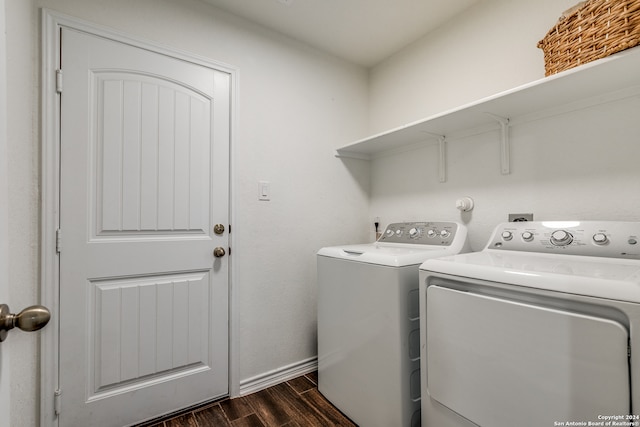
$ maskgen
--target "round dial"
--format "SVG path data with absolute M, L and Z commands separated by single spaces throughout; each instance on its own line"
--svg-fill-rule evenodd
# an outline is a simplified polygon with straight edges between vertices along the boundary
M 441 230 L 440 235 L 442 238 L 446 238 L 450 236 L 450 232 L 447 230 Z
M 510 241 L 513 237 L 513 235 L 511 231 L 503 231 L 501 235 L 502 239 L 508 241 Z
M 598 245 L 603 245 L 609 242 L 607 235 L 603 233 L 595 233 L 592 238 L 595 244 L 596 243 Z
M 409 234 L 410 238 L 416 239 L 417 238 L 421 235 L 421 230 L 417 228 L 414 227 L 409 230 Z
M 552 231 L 550 240 L 553 245 L 558 246 L 565 246 L 570 244 L 573 240 L 573 236 L 565 230 L 557 230 L 553 232 Z
M 433 238 L 437 235 L 436 231 L 433 229 L 429 229 L 427 232 L 428 237 Z
M 393 235 L 394 233 L 394 231 L 390 229 L 386 230 L 386 233 L 385 233 L 387 237 L 389 237 Z
M 534 236 L 532 232 L 526 231 L 522 233 L 522 239 L 527 242 L 529 242 L 533 240 Z
M 398 230 L 394 233 L 399 237 L 403 234 L 403 231 L 402 230 Z

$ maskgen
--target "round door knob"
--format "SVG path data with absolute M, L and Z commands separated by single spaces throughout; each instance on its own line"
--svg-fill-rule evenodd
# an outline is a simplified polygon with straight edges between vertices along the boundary
M 550 240 L 553 245 L 558 246 L 565 246 L 570 244 L 573 240 L 573 236 L 565 230 L 555 230 L 551 235 Z
M 44 327 L 49 321 L 51 316 L 49 310 L 45 307 L 38 305 L 31 306 L 26 308 L 16 315 L 11 313 L 7 304 L 0 304 L 0 342 L 5 340 L 10 330 L 16 327 L 26 332 L 36 331 Z
M 216 247 L 213 252 L 214 257 L 219 258 L 219 257 L 223 257 L 226 253 L 223 247 Z
M 224 225 L 222 224 L 215 224 L 213 229 L 215 234 L 218 235 L 220 235 L 224 233 L 225 229 Z

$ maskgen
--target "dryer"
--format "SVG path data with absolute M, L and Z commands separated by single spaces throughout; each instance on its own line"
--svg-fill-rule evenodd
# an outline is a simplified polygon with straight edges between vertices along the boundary
M 410 222 L 389 224 L 377 242 L 373 243 L 322 248 L 317 255 L 318 279 L 318 390 L 333 404 L 358 425 L 365 427 L 420 426 L 420 369 L 418 274 L 420 264 L 429 258 L 455 254 L 468 250 L 466 226 L 455 222 Z
M 479 252 L 428 260 L 420 266 L 422 425 L 426 427 L 486 427 L 592 425 L 640 425 L 640 260 L 640 222 L 573 221 L 569 222 L 526 222 L 501 224 L 494 231 L 485 249 Z

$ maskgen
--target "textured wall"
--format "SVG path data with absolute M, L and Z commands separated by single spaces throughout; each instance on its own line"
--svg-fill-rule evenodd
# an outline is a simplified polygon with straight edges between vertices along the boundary
M 544 77 L 544 65 L 542 51 L 536 47 L 537 43 L 555 23 L 564 10 L 575 4 L 576 0 L 482 0 L 451 21 L 374 67 L 370 72 L 370 130 L 372 134 L 396 127 L 494 94 L 540 78 Z

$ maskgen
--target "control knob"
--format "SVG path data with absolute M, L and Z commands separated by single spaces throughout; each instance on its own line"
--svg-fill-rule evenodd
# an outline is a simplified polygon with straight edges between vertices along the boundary
M 550 239 L 551 243 L 556 246 L 565 246 L 570 244 L 573 240 L 573 236 L 565 230 L 557 230 L 553 232 L 552 231 Z
M 604 245 L 608 243 L 609 241 L 607 236 L 603 233 L 595 233 L 592 238 L 595 244 L 596 243 L 598 245 Z
M 502 239 L 506 241 L 510 241 L 513 237 L 513 235 L 511 231 L 503 231 L 501 234 Z
M 387 229 L 385 233 L 387 237 L 390 237 L 394 235 L 394 231 L 391 229 Z
M 534 239 L 534 235 L 532 232 L 526 231 L 522 233 L 522 239 L 526 242 L 530 242 Z
M 441 230 L 440 235 L 443 238 L 448 238 L 450 236 L 450 232 L 447 230 Z
M 427 236 L 431 238 L 434 238 L 437 234 L 436 230 L 432 229 L 429 229 L 427 233 Z
M 416 227 L 409 229 L 409 237 L 413 239 L 419 238 L 421 234 L 421 230 L 418 228 L 414 228 Z

